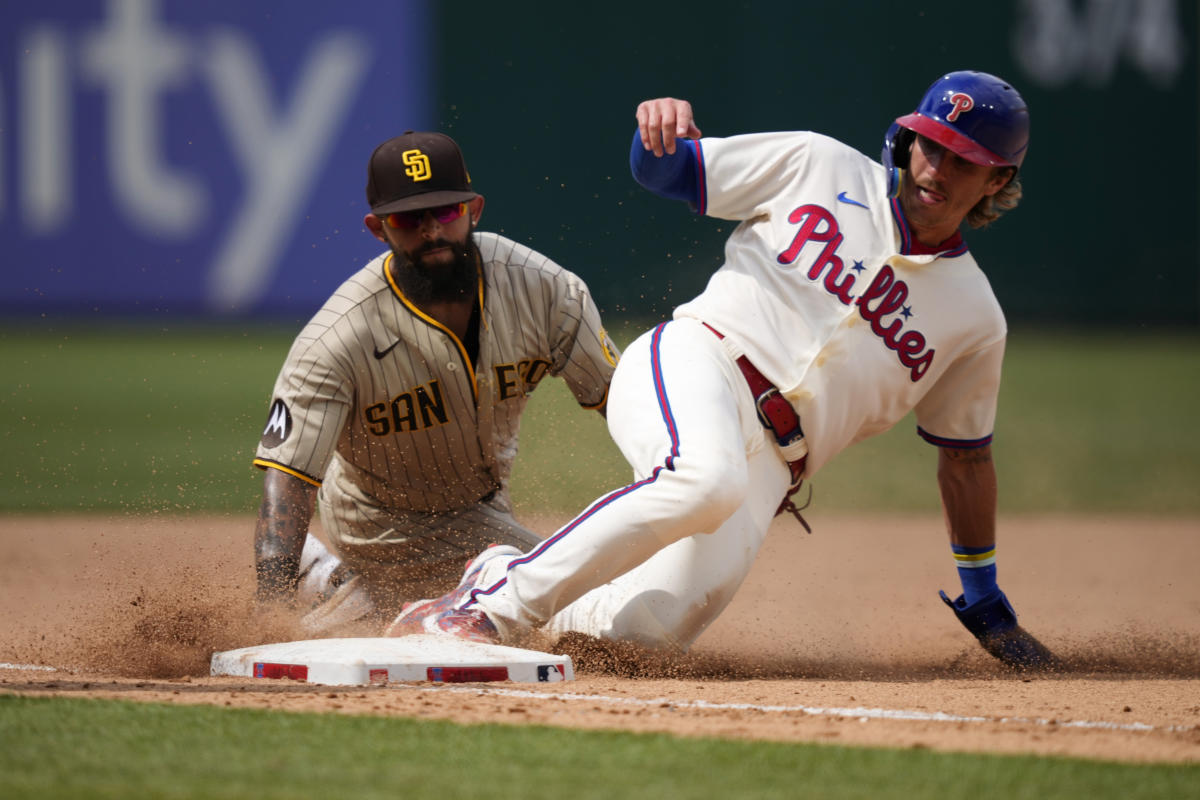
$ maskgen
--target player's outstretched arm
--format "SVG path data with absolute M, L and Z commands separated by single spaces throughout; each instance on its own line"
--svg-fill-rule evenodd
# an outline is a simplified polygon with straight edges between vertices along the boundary
M 995 526 L 997 503 L 997 479 L 990 446 L 969 449 L 939 447 L 937 479 L 942 500 L 945 519 L 952 545 L 971 547 L 994 547 L 996 539 Z
M 997 480 L 990 446 L 974 449 L 939 448 L 938 480 L 948 530 L 963 584 L 964 592 L 952 601 L 943 591 L 939 594 L 959 620 L 991 655 L 1009 666 L 1022 670 L 1045 669 L 1057 666 L 1058 661 L 1048 649 L 1019 625 L 1014 609 L 995 581 L 995 521 L 997 502 Z
M 695 123 L 691 105 L 688 101 L 669 97 L 643 101 L 637 108 L 636 115 L 642 145 L 645 150 L 653 152 L 656 157 L 661 157 L 664 153 L 674 154 L 676 150 L 675 142 L 677 138 L 697 139 L 703 135 Z
M 260 603 L 289 602 L 293 599 L 298 582 L 301 553 L 315 507 L 317 487 L 279 470 L 269 468 L 265 470 L 263 498 L 259 511 L 255 532 L 256 598 Z

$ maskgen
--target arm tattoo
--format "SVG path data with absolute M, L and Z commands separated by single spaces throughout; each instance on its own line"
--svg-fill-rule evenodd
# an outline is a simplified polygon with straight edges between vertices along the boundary
M 256 579 L 257 595 L 260 601 L 290 599 L 294 594 L 299 581 L 300 557 L 313 510 L 315 489 L 289 476 L 268 474 L 264 483 L 264 494 L 255 531 Z
M 294 503 L 285 498 L 276 496 L 271 498 L 265 498 L 260 513 L 257 547 L 257 552 L 260 557 L 271 557 L 286 553 L 288 549 L 288 543 L 295 538 L 296 532 L 307 527 L 307 521 Z
M 987 447 L 983 448 L 973 449 L 943 448 L 943 451 L 948 459 L 965 464 L 977 464 L 988 463 L 992 461 L 991 450 Z

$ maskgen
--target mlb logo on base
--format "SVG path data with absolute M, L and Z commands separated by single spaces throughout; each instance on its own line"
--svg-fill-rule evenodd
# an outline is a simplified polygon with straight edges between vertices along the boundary
M 553 664 L 549 665 L 538 665 L 537 670 L 537 674 L 538 682 L 561 682 L 566 680 L 565 670 L 563 665 L 559 664 Z

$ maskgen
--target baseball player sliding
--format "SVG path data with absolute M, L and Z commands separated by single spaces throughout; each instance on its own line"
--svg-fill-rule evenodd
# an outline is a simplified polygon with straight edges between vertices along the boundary
M 996 476 L 990 450 L 1006 329 L 1001 309 L 959 231 L 962 222 L 980 228 L 1016 204 L 1022 192 L 1017 177 L 1028 143 L 1029 115 L 1020 94 L 1002 79 L 979 72 L 953 72 L 935 80 L 913 113 L 898 118 L 886 135 L 881 164 L 817 132 L 784 132 L 701 139 L 689 103 L 667 97 L 640 104 L 630 163 L 637 182 L 659 195 L 688 203 L 696 212 L 740 223 L 725 244 L 725 261 L 703 293 L 629 346 L 612 381 L 608 410 L 610 432 L 635 471 L 633 482 L 600 498 L 555 534 L 532 548 L 495 547 L 476 557 L 455 592 L 406 608 L 387 630 L 393 635 L 431 631 L 484 641 L 504 641 L 534 626 L 684 650 L 722 612 L 746 576 L 773 518 L 796 488 L 849 445 L 886 430 L 915 408 L 919 436 L 939 448 L 937 478 L 963 594 L 946 604 L 994 657 L 1020 668 L 1044 667 L 1055 661 L 1049 651 L 1023 629 L 995 578 Z
M 346 280 L 298 335 L 276 381 L 268 420 L 253 462 L 266 472 L 255 536 L 258 599 L 263 603 L 282 602 L 314 607 L 303 619 L 310 632 L 321 632 L 358 619 L 388 621 L 409 601 L 453 589 L 465 561 L 491 542 L 530 548 L 541 540 L 513 519 L 507 484 L 516 454 L 519 420 L 529 395 L 546 375 L 561 375 L 582 407 L 604 411 L 609 384 L 618 356 L 583 281 L 537 252 L 498 235 L 476 231 L 485 199 L 474 191 L 458 144 L 443 134 L 410 132 L 380 144 L 369 160 L 365 225 L 388 249 Z M 307 532 L 319 497 L 322 524 L 335 553 Z

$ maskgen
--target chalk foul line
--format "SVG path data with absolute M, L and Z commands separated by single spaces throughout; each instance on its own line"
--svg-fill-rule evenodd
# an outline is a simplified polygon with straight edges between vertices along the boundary
M 797 705 L 763 705 L 744 703 L 718 703 L 702 700 L 679 700 L 667 698 L 635 698 L 564 692 L 538 692 L 520 689 L 391 683 L 388 688 L 426 692 L 457 693 L 519 698 L 593 702 L 617 705 L 706 710 L 744 710 L 768 713 L 800 713 L 808 715 L 854 719 L 863 723 L 873 720 L 892 720 L 963 724 L 1013 724 L 1068 728 L 1137 732 L 1193 732 L 1200 726 L 1188 725 L 1156 726 L 1138 722 L 1120 723 L 1100 721 L 1047 719 L 1043 718 L 958 715 L 948 713 L 863 707 L 824 707 Z M 0 662 L 0 670 L 16 670 L 58 672 L 58 667 Z M 348 690 L 354 687 L 327 687 Z
M 1156 726 L 1138 722 L 1122 723 L 1080 720 L 1063 721 L 1054 719 L 1019 717 L 968 716 L 937 712 L 861 707 L 823 707 L 796 705 L 760 705 L 745 703 L 716 703 L 703 700 L 679 700 L 667 698 L 646 699 L 575 693 L 548 693 L 506 688 L 477 687 L 427 686 L 412 684 L 389 684 L 390 687 L 430 692 L 451 692 L 525 698 L 596 702 L 618 705 L 706 710 L 745 710 L 769 713 L 802 713 L 808 715 L 855 719 L 863 723 L 873 720 L 892 720 L 963 724 L 1015 724 L 1053 727 L 1142 732 L 1186 732 L 1196 730 L 1197 726 L 1186 725 Z

